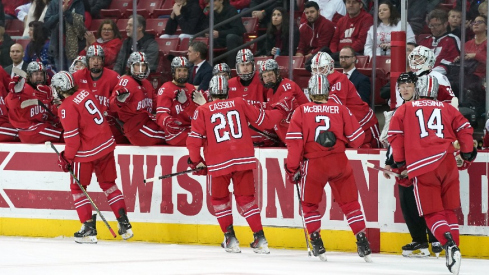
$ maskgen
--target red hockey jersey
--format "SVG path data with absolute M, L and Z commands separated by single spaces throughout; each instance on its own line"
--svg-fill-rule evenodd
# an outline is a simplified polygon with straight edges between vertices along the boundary
M 162 85 L 158 91 L 157 99 L 156 116 L 158 125 L 163 127 L 165 119 L 169 116 L 175 118 L 182 123 L 181 126 L 184 127 L 190 127 L 191 123 L 191 117 L 197 106 L 192 100 L 192 91 L 196 90 L 192 84 L 186 83 L 184 87 L 178 86 L 171 81 L 168 81 Z M 187 98 L 189 105 L 185 107 L 176 99 L 178 91 L 182 89 L 185 90 Z
M 115 149 L 115 141 L 109 126 L 104 116 L 98 107 L 97 100 L 94 94 L 86 90 L 79 90 L 71 96 L 65 99 L 58 109 L 58 115 L 64 130 L 65 150 L 65 156 L 67 160 L 78 162 L 89 162 L 97 159 L 109 153 Z
M 356 52 L 361 53 L 364 51 L 364 46 L 366 42 L 367 36 L 368 31 L 373 24 L 373 17 L 368 13 L 362 9 L 359 15 L 351 19 L 348 13 L 337 21 L 335 33 L 331 41 L 330 48 L 332 52 L 338 52 L 345 46 L 351 46 Z
M 364 130 L 368 129 L 378 123 L 378 121 L 372 109 L 361 98 L 352 82 L 348 78 L 345 74 L 335 71 L 328 75 L 327 78 L 330 84 L 330 91 L 329 98 L 339 104 L 345 105 L 357 119 L 360 125 Z
M 336 103 L 331 100 L 326 103 L 320 104 L 312 102 L 302 105 L 296 109 L 292 117 L 286 137 L 288 150 L 287 161 L 287 167 L 291 170 L 298 169 L 303 158 L 311 159 L 337 153 L 345 152 L 345 147 L 347 143 L 353 148 L 357 148 L 363 144 L 365 134 L 356 119 L 345 106 Z M 332 147 L 328 148 L 324 147 L 315 141 L 318 135 L 324 131 L 330 131 L 336 136 L 336 144 Z
M 251 169 L 255 169 L 257 164 L 254 155 L 254 149 L 249 128 L 248 127 L 248 122 L 252 122 L 260 126 L 267 128 L 271 128 L 282 119 L 283 113 L 277 110 L 266 111 L 263 109 L 259 109 L 247 103 L 243 98 L 237 97 L 237 98 L 222 100 L 216 100 L 203 105 L 197 108 L 193 117 L 191 132 L 188 136 L 187 142 L 190 158 L 192 162 L 198 162 L 200 158 L 200 148 L 204 146 L 204 156 L 207 166 L 209 175 L 218 176 L 229 174 L 235 171 L 242 171 Z
M 261 82 L 259 74 L 255 73 L 249 86 L 243 86 L 238 76 L 230 79 L 228 82 L 229 91 L 228 96 L 229 99 L 239 97 L 241 97 L 248 101 L 248 103 L 256 105 L 257 104 L 263 104 L 265 101 L 268 89 L 265 88 Z
M 436 169 L 444 158 L 449 154 L 451 158 L 454 150 L 452 142 L 459 140 L 462 152 L 471 152 L 473 149 L 473 129 L 470 124 L 459 111 L 449 104 L 442 102 L 426 99 L 422 99 L 405 103 L 397 109 L 390 121 L 388 135 L 388 140 L 391 145 L 393 152 L 394 161 L 399 162 L 406 161 L 409 178 L 415 177 Z
M 436 38 L 433 36 L 428 37 L 420 42 L 419 45 L 427 47 L 433 50 L 436 58 L 434 68 L 441 66 L 446 73 L 447 66 L 453 62 L 454 58 L 460 56 L 460 40 L 455 34 L 447 33 L 440 37 Z
M 120 77 L 118 73 L 114 71 L 107 68 L 103 68 L 102 76 L 97 80 L 93 80 L 89 68 L 84 69 L 76 72 L 73 75 L 75 82 L 79 89 L 91 91 L 94 93 L 102 113 L 108 109 L 109 104 L 110 96 L 115 87 L 119 82 Z

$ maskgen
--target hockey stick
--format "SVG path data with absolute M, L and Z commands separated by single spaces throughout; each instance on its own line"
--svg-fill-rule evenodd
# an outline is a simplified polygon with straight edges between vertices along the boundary
M 310 257 L 312 256 L 310 247 L 309 240 L 307 234 L 305 223 L 304 214 L 302 206 L 302 201 L 298 184 L 296 184 L 296 189 L 299 201 L 299 207 L 301 214 L 302 221 L 306 244 L 307 245 L 308 255 Z
M 114 238 L 118 237 L 117 236 L 106 220 L 93 201 L 81 184 L 71 168 L 69 168 L 69 171 L 71 175 L 79 187 L 83 192 L 86 197 L 99 215 L 105 224 L 108 228 Z M 45 144 L 46 146 L 50 146 L 56 153 L 59 157 L 60 154 L 56 147 L 49 141 L 48 140 Z
M 367 167 L 380 171 L 390 174 L 396 177 L 403 178 L 404 178 L 401 174 L 393 172 L 393 171 L 377 166 L 375 164 L 368 162 L 366 162 Z
M 192 169 L 179 172 L 178 172 L 171 174 L 164 175 L 157 177 L 152 178 L 144 179 L 144 183 L 157 181 L 158 180 L 180 175 L 193 172 L 198 171 L 204 168 L 205 167 L 200 167 L 198 168 Z
M 275 137 L 260 130 L 250 124 L 248 125 L 251 130 L 253 130 L 259 134 L 277 143 L 280 143 L 281 141 Z

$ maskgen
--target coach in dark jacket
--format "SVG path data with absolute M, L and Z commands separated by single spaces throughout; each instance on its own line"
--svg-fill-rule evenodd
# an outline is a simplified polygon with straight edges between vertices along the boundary
M 206 44 L 200 41 L 195 41 L 190 44 L 188 50 L 188 58 L 189 62 L 193 64 L 189 71 L 189 83 L 195 86 L 199 90 L 208 90 L 209 84 L 212 77 L 212 66 L 206 61 L 208 53 L 208 48 Z
M 341 49 L 339 56 L 340 61 L 340 65 L 343 69 L 343 71 L 354 85 L 360 96 L 362 100 L 368 104 L 370 104 L 371 87 L 371 83 L 369 78 L 358 71 L 355 66 L 357 60 L 355 54 L 354 50 L 350 46 L 346 46 Z

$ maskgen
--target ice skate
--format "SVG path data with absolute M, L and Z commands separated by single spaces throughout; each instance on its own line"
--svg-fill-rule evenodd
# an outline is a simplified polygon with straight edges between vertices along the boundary
M 459 249 L 454 241 L 450 232 L 447 232 L 444 234 L 447 240 L 448 240 L 444 247 L 446 254 L 446 265 L 450 272 L 457 275 L 459 273 L 461 262 L 461 253 Z
M 241 251 L 239 247 L 239 242 L 236 237 L 235 234 L 234 229 L 232 225 L 231 225 L 227 227 L 227 231 L 224 235 L 224 240 L 221 245 L 225 250 L 226 252 L 233 253 L 241 253 Z
M 118 224 L 118 234 L 125 240 L 129 239 L 133 237 L 132 227 L 128 219 L 124 209 L 120 208 L 119 211 L 120 216 L 121 217 L 117 218 Z
M 76 243 L 85 244 L 83 243 L 93 244 L 97 244 L 97 240 L 96 221 L 96 214 L 93 214 L 92 219 L 88 221 L 85 221 L 84 223 L 79 231 L 74 233 L 74 238 Z
M 266 239 L 265 238 L 263 230 L 261 230 L 253 234 L 254 238 L 254 240 L 251 244 L 250 242 L 250 247 L 252 248 L 255 253 L 264 254 L 269 254 L 270 252 L 268 247 L 268 243 Z
M 432 242 L 431 244 L 432 248 L 432 252 L 435 253 L 435 254 L 438 259 L 440 254 L 443 250 L 443 248 L 439 242 Z
M 371 261 L 372 263 L 371 255 L 371 251 L 369 243 L 367 238 L 364 232 L 361 232 L 356 235 L 357 243 L 356 241 L 357 247 L 357 251 L 360 257 L 364 258 L 365 261 L 370 263 Z
M 310 240 L 311 242 L 313 255 L 317 257 L 322 261 L 327 261 L 327 258 L 325 253 L 326 251 L 324 247 L 323 242 L 320 236 L 319 232 L 313 232 L 310 236 Z
M 430 256 L 429 247 L 428 243 L 424 243 L 412 242 L 402 247 L 402 255 L 405 257 L 428 257 Z

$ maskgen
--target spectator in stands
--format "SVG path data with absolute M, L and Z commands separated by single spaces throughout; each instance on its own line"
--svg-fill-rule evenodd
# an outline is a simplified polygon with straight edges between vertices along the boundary
M 448 27 L 448 31 L 460 38 L 461 38 L 461 31 L 460 29 L 461 25 L 462 13 L 460 10 L 452 9 L 448 12 L 448 23 L 449 23 Z
M 230 0 L 230 5 L 236 8 L 237 11 L 239 12 L 244 9 L 249 7 L 250 5 L 251 0 Z M 207 16 L 209 12 L 209 6 L 210 8 L 209 1 L 210 0 L 199 0 L 199 4 L 205 15 Z
M 29 3 L 30 0 L 2 0 L 3 6 L 3 10 L 5 15 L 5 19 L 7 20 L 12 19 L 17 19 L 17 16 L 15 10 L 18 7 L 25 4 Z
M 29 36 L 29 31 L 30 27 L 29 26 L 30 22 L 36 21 L 40 21 L 43 22 L 49 4 L 51 0 L 34 0 L 31 5 L 28 12 L 26 19 L 24 21 L 25 28 L 23 34 L 24 38 L 25 37 Z
M 277 7 L 283 6 L 283 2 L 281 1 L 275 1 L 273 3 L 261 8 L 261 10 L 254 10 L 251 14 L 251 16 L 258 19 L 260 24 L 260 27 L 265 28 L 267 27 L 268 23 L 270 23 L 272 15 L 273 9 Z M 253 9 L 255 7 L 267 1 L 268 0 L 251 0 L 251 4 L 250 2 L 249 8 Z M 288 5 L 288 3 L 290 1 L 286 1 Z
M 391 3 L 390 1 L 384 1 L 379 5 L 379 9 L 378 16 L 379 24 L 377 28 L 377 39 L 376 37 L 377 48 L 374 50 L 377 56 L 385 55 L 390 56 L 391 54 L 390 50 L 391 46 L 391 31 L 401 31 L 401 27 L 400 16 L 397 10 Z M 364 55 L 373 56 L 373 26 L 371 26 L 368 32 L 365 46 L 364 51 Z M 409 24 L 407 24 L 406 31 L 406 41 L 412 43 L 416 42 L 414 34 Z
M 305 56 L 306 60 L 308 60 L 318 52 L 324 48 L 329 47 L 334 34 L 334 26 L 332 22 L 320 15 L 318 3 L 309 0 L 304 6 L 304 12 L 308 22 L 303 24 L 299 27 L 300 37 L 299 44 L 297 50 L 296 56 Z
M 338 21 L 336 29 L 330 45 L 330 49 L 332 53 L 331 57 L 336 61 L 339 61 L 339 51 L 345 46 L 350 46 L 359 54 L 363 53 L 368 31 L 373 23 L 373 17 L 364 10 L 362 1 L 358 0 L 346 0 L 347 15 L 343 17 Z
M 158 63 L 158 45 L 154 38 L 154 35 L 149 34 L 145 33 L 146 27 L 146 21 L 144 17 L 140 15 L 136 15 L 137 25 L 136 35 L 135 39 L 137 40 L 137 49 L 132 49 L 133 24 L 133 20 L 132 16 L 130 16 L 126 26 L 126 30 L 128 38 L 123 41 L 122 47 L 118 54 L 116 62 L 113 70 L 117 72 L 121 75 L 126 72 L 126 65 L 130 54 L 134 51 L 139 51 L 144 52 L 148 59 L 149 67 L 151 72 L 156 72 L 157 67 Z
M 15 10 L 17 19 L 18 19 L 21 21 L 25 22 L 26 17 L 31 6 L 32 6 L 32 2 L 35 0 L 30 0 L 30 2 L 17 7 Z
M 466 19 L 470 21 L 471 21 L 475 19 L 475 17 L 479 15 L 478 9 L 481 4 L 482 0 L 467 0 L 466 3 Z M 456 1 L 451 0 L 445 3 L 454 2 L 452 7 L 458 10 L 462 10 L 462 3 L 466 1 L 460 0 L 454 0 Z M 487 11 L 487 5 L 486 7 L 486 13 Z
M 434 51 L 436 59 L 433 70 L 445 74 L 447 73 L 447 66 L 453 62 L 454 58 L 460 55 L 460 39 L 447 31 L 448 25 L 448 15 L 446 11 L 438 9 L 435 9 L 429 13 L 428 17 L 429 25 L 432 35 L 429 37 L 419 42 L 420 45 L 431 49 Z
M 189 45 L 188 52 L 188 60 L 192 65 L 189 71 L 189 82 L 187 83 L 194 85 L 196 90 L 208 90 L 210 80 L 212 77 L 212 66 L 206 61 L 208 52 L 208 48 L 206 44 L 200 41 L 194 41 Z
M 487 17 L 488 16 L 487 11 L 488 9 L 487 4 L 488 6 L 487 1 L 485 1 L 480 4 L 479 3 L 478 10 L 479 14 Z
M 54 75 L 52 63 L 51 58 L 50 60 L 48 51 L 50 42 L 47 36 L 48 31 L 45 26 L 43 22 L 35 21 L 30 23 L 29 30 L 29 36 L 31 40 L 26 47 L 24 56 L 24 60 L 27 64 L 33 61 L 41 61 L 43 64 L 47 72 L 50 76 Z
M 320 9 L 319 10 L 321 15 L 323 16 L 327 19 L 333 22 L 333 23 L 336 27 L 336 24 L 340 18 L 346 15 L 346 8 L 345 4 L 343 0 L 310 0 L 318 3 Z M 301 18 L 301 24 L 306 22 L 306 18 L 304 12 Z
M 105 19 L 105 20 L 101 22 L 95 37 L 92 32 L 88 31 L 86 32 L 85 37 L 87 42 L 87 46 L 80 53 L 80 55 L 85 55 L 87 50 L 89 46 L 94 45 L 99 45 L 103 48 L 105 55 L 105 67 L 112 69 L 114 68 L 115 62 L 122 45 L 122 38 L 119 30 L 117 26 L 113 20 L 109 19 Z
M 180 39 L 188 37 L 189 38 L 193 37 L 193 35 L 207 28 L 208 24 L 208 21 L 197 1 L 191 0 L 175 0 L 175 3 L 169 19 L 165 28 L 165 34 L 162 35 L 161 38 L 174 37 L 179 37 Z M 178 26 L 180 26 L 182 33 L 178 35 L 175 35 Z
M 233 20 L 220 27 L 215 28 L 213 32 L 214 43 L 214 47 L 225 47 L 229 50 L 233 49 L 239 46 L 243 43 L 243 35 L 246 31 L 243 25 L 240 17 Z M 238 14 L 236 9 L 230 5 L 228 0 L 214 0 L 214 24 L 216 25 L 223 21 L 232 17 Z M 233 51 L 233 53 L 229 54 L 227 58 L 227 63 L 231 68 L 235 68 L 236 59 L 235 61 L 236 51 Z M 208 38 L 208 32 L 204 35 Z
M 272 13 L 272 20 L 269 24 L 267 28 L 267 36 L 264 47 L 261 47 L 255 54 L 255 56 L 265 55 L 268 56 L 289 56 L 289 16 L 287 12 L 284 8 L 280 7 L 276 7 Z M 295 23 L 294 26 L 294 43 L 293 47 L 294 51 L 291 55 L 295 55 L 295 52 L 299 43 L 300 35 L 299 29 Z
M 0 0 L 0 27 L 5 27 L 5 15 L 3 5 L 3 4 Z
M 8 66 L 12 64 L 12 61 L 10 57 L 10 47 L 15 43 L 11 38 L 5 31 L 5 28 L 2 26 L 0 26 L 0 66 L 4 67 Z
M 350 46 L 346 46 L 341 49 L 339 58 L 340 60 L 340 65 L 342 69 L 343 67 L 343 72 L 354 85 L 360 96 L 362 100 L 368 104 L 372 101 L 370 100 L 371 92 L 371 83 L 369 78 L 361 73 L 356 69 L 355 65 L 357 61 L 354 50 Z
M 83 0 L 64 1 L 62 8 L 64 23 L 64 37 L 60 38 L 59 35 L 59 0 L 53 0 L 49 3 L 44 22 L 47 29 L 51 31 L 49 54 L 55 61 L 56 69 L 59 70 L 67 69 L 67 64 L 70 64 L 77 57 L 79 52 L 85 47 L 85 41 L 83 35 L 85 33 L 84 26 L 85 19 L 84 16 L 85 10 Z M 63 43 L 65 52 L 59 53 L 59 43 Z M 60 64 L 60 55 L 63 55 L 63 64 Z
M 100 17 L 100 10 L 103 9 L 107 9 L 110 5 L 113 0 L 88 0 L 88 1 L 90 8 L 89 12 L 94 19 L 99 19 Z
M 16 75 L 12 70 L 14 67 L 19 69 L 25 72 L 27 68 L 28 63 L 23 61 L 24 53 L 23 45 L 16 43 L 11 46 L 10 51 L 10 57 L 13 63 L 10 65 L 4 68 L 5 70 L 10 76 L 12 78 Z
M 411 70 L 408 59 L 409 55 L 413 50 L 414 48 L 418 46 L 417 44 L 412 42 L 408 42 L 406 45 L 406 68 L 405 72 L 410 72 Z M 380 92 L 380 96 L 381 98 L 389 100 L 391 95 L 390 79 L 389 82 L 384 85 L 381 89 Z M 388 104 L 390 107 L 390 102 Z

